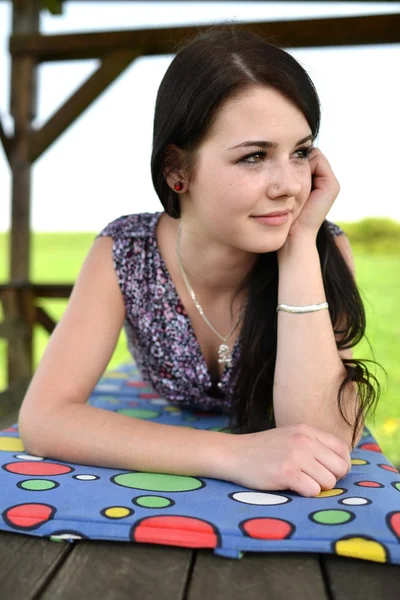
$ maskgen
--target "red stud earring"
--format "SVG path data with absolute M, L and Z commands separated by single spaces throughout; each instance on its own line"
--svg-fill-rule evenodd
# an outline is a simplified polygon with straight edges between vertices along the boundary
M 183 183 L 179 181 L 180 182 L 175 183 L 174 185 L 174 189 L 178 191 L 182 190 L 183 187 Z

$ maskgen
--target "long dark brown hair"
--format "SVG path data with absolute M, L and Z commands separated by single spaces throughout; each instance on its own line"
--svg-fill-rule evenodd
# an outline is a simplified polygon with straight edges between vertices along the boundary
M 238 97 L 255 86 L 265 86 L 276 89 L 292 101 L 303 112 L 315 139 L 318 134 L 320 123 L 320 102 L 313 83 L 305 70 L 290 54 L 249 29 L 232 24 L 208 27 L 176 48 L 176 53 L 161 82 L 156 99 L 151 164 L 153 185 L 167 214 L 176 219 L 180 218 L 179 196 L 169 187 L 164 175 L 165 167 L 184 171 L 189 182 L 195 172 L 197 151 L 210 134 L 217 117 L 225 102 Z M 241 433 L 261 431 L 276 426 L 273 411 L 273 385 L 277 345 L 278 264 L 276 251 L 260 254 L 252 270 L 242 282 L 238 293 L 248 287 L 247 307 L 243 319 L 240 335 L 240 358 L 237 366 L 236 379 L 229 429 Z M 344 335 L 337 348 L 352 348 L 365 336 L 366 318 L 363 303 L 353 276 L 335 243 L 326 219 L 317 234 L 317 247 L 320 258 L 324 286 L 334 333 Z M 352 447 L 367 413 L 376 407 L 380 394 L 379 382 L 362 361 L 354 359 L 342 359 L 347 374 L 338 391 L 338 402 L 341 413 L 346 422 L 353 427 Z M 354 423 L 349 422 L 342 408 L 346 386 L 356 382 L 359 406 Z M 167 147 L 172 144 L 184 150 L 184 163 L 177 164 L 177 159 Z M 339 320 L 344 318 L 345 328 L 339 329 Z M 377 383 L 377 393 L 371 383 L 372 379 Z

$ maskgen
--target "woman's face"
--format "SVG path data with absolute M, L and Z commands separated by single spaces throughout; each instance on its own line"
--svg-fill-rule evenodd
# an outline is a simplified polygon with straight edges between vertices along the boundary
M 228 101 L 222 109 L 216 121 L 211 135 L 199 149 L 196 173 L 188 188 L 189 203 L 181 195 L 182 219 L 189 218 L 203 234 L 224 245 L 254 253 L 278 250 L 285 242 L 291 225 L 299 214 L 311 191 L 311 172 L 307 152 L 312 146 L 312 136 L 310 127 L 302 112 L 279 92 L 271 88 L 259 87 L 247 92 L 239 99 Z M 290 209 L 288 221 L 280 226 L 268 226 L 251 217 L 273 211 Z M 254 142 L 267 142 L 264 147 Z

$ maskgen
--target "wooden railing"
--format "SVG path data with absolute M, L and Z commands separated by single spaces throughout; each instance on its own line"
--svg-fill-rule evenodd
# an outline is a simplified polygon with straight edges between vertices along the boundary
M 73 284 L 54 284 L 50 283 L 44 284 L 23 281 L 4 284 L 0 284 L 0 300 L 2 304 L 4 316 L 3 320 L 0 324 L 0 338 L 7 339 L 7 389 L 0 394 L 0 414 L 4 414 L 18 407 L 21 403 L 33 374 L 33 331 L 36 324 L 41 325 L 45 331 L 51 334 L 54 330 L 57 323 L 44 308 L 38 305 L 38 299 L 47 298 L 69 298 L 73 288 Z

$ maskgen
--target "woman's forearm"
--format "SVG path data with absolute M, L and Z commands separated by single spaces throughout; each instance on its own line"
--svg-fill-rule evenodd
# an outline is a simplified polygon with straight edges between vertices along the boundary
M 333 434 L 345 440 L 350 448 L 352 431 L 341 416 L 337 400 L 339 386 L 347 373 L 339 356 L 328 309 L 301 314 L 278 311 L 277 340 L 277 354 L 274 378 L 273 400 L 276 426 L 305 423 Z M 279 273 L 278 302 L 295 306 L 301 306 L 326 302 L 319 256 L 316 243 L 311 241 L 289 245 L 278 255 Z M 353 384 L 346 389 L 346 417 L 353 423 L 357 394 Z
M 229 455 L 231 445 L 235 436 L 231 434 L 156 423 L 116 413 L 86 404 L 76 403 L 67 403 L 43 414 L 31 415 L 27 412 L 21 411 L 19 422 L 20 433 L 25 450 L 35 455 L 81 464 L 121 469 L 219 478 L 223 478 L 225 455 Z

